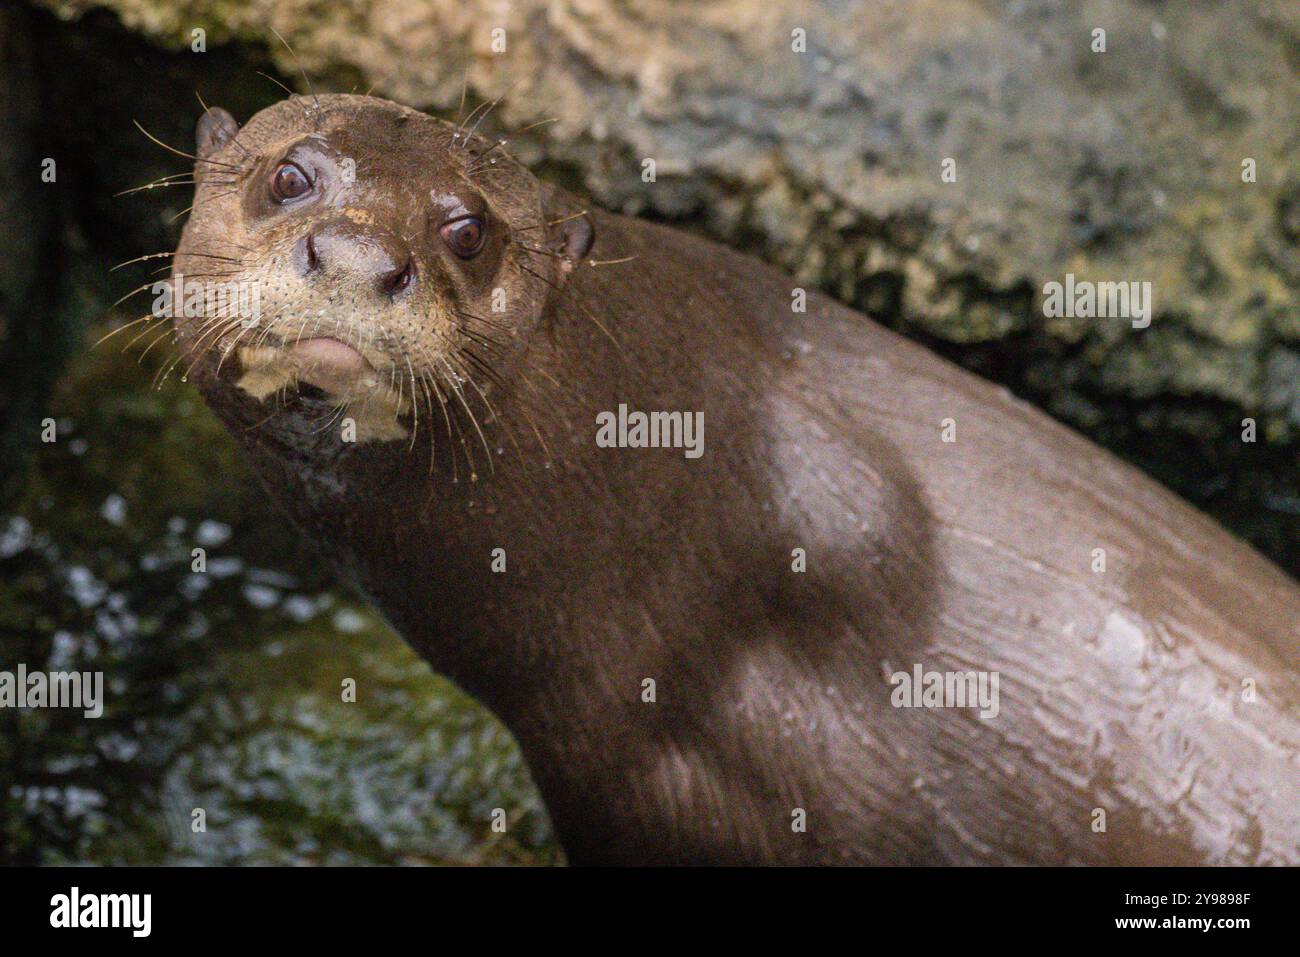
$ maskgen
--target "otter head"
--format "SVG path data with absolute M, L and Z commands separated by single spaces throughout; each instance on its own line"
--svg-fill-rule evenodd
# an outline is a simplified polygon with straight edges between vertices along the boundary
M 405 438 L 424 406 L 465 404 L 507 378 L 510 361 L 521 351 L 575 264 L 588 253 L 593 241 L 592 223 L 564 195 L 540 182 L 497 143 L 467 133 L 466 129 L 385 100 L 361 96 L 292 97 L 258 113 L 242 129 L 225 110 L 209 109 L 197 122 L 196 200 L 175 259 L 174 286 L 188 307 L 176 310 L 177 339 L 201 378 L 232 385 L 258 403 L 268 403 L 267 420 L 295 403 L 316 403 L 336 415 L 341 407 L 356 424 L 355 441 Z

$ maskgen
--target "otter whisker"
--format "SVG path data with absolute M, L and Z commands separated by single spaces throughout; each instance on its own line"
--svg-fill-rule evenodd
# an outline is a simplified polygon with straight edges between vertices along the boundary
M 630 358 L 621 344 L 596 316 L 579 301 L 572 300 L 582 311 L 612 343 L 624 360 L 630 362 Z M 552 282 L 521 263 L 517 263 L 521 269 L 552 288 L 558 293 L 562 293 L 561 289 Z
M 239 274 L 243 271 L 239 268 L 220 269 L 215 268 L 211 272 L 182 272 L 181 275 L 188 279 L 206 279 L 210 278 L 217 279 Z
M 555 389 L 563 389 L 563 387 L 559 381 L 548 371 L 539 367 L 537 370 Z
M 510 87 L 490 103 L 487 108 L 479 117 L 475 123 L 474 127 L 467 132 L 461 145 L 461 149 L 465 149 L 476 134 L 479 127 L 486 118 L 498 104 L 522 82 L 522 77 L 513 83 Z
M 248 252 L 258 253 L 261 252 L 253 247 L 246 246 L 227 239 L 222 239 L 216 238 L 211 241 L 220 242 Z M 193 253 L 188 254 L 193 256 Z
M 520 409 L 525 419 L 538 441 L 544 453 L 547 465 L 551 464 L 554 460 L 547 443 L 540 429 L 527 407 L 527 403 L 521 403 Z
M 488 411 L 490 416 L 489 422 L 497 422 L 515 450 L 520 462 L 521 466 L 526 467 L 526 460 L 509 424 L 504 418 L 499 415 L 484 392 L 466 369 L 462 369 L 465 379 L 478 394 Z M 493 469 L 491 452 L 489 451 L 489 464 Z
M 490 161 L 485 159 L 494 151 L 507 144 L 508 140 L 503 138 L 496 141 L 487 149 L 475 155 L 473 164 L 465 169 L 465 175 L 471 179 L 478 173 L 495 167 L 495 160 Z
M 426 378 L 427 384 L 433 388 L 447 428 L 448 442 L 452 442 L 459 436 L 461 447 L 465 449 L 468 462 L 469 456 L 463 435 L 457 423 L 455 436 L 453 436 L 453 418 L 448 411 L 448 404 L 434 376 L 430 373 L 422 371 L 421 375 Z M 453 472 L 452 483 L 458 482 L 458 468 L 453 448 L 450 456 Z
M 227 358 L 236 351 L 236 348 L 242 340 L 244 336 L 244 332 L 238 332 L 231 343 L 229 348 L 223 351 L 215 369 L 213 374 L 219 374 Z M 218 340 L 222 337 L 218 336 Z
M 118 198 L 140 192 L 169 186 L 186 185 L 195 185 L 199 182 L 195 179 L 192 170 L 163 177 L 149 183 L 126 189 L 114 194 L 112 198 Z
M 177 354 L 171 360 L 161 367 L 155 375 L 153 385 L 154 389 L 160 389 L 175 370 L 189 355 L 184 349 L 179 348 L 179 343 L 173 334 L 173 340 L 178 346 Z M 187 381 L 200 360 L 210 353 L 216 345 L 216 340 L 211 344 L 199 350 L 194 350 L 194 360 L 182 375 L 181 381 Z M 225 357 L 224 353 L 218 363 L 218 370 Z M 217 340 L 221 339 L 218 334 Z
M 308 88 L 316 107 L 315 126 L 319 131 L 323 117 L 323 111 L 319 100 L 312 84 L 296 53 L 284 37 L 272 26 L 267 26 L 287 49 L 299 70 Z
M 513 240 L 511 244 L 528 251 L 558 259 L 568 261 L 568 257 L 554 251 L 539 247 L 531 246 L 519 240 Z
M 522 232 L 545 227 L 559 225 L 586 216 L 588 211 L 585 209 L 575 213 L 561 218 L 520 227 L 517 227 L 515 231 Z
M 508 143 L 508 139 L 502 138 L 497 140 L 485 150 L 475 154 L 472 159 L 476 162 L 480 162 L 493 152 Z
M 268 415 L 247 426 L 243 427 L 241 431 L 250 432 L 260 429 L 283 411 L 283 406 L 278 404 Z
M 397 392 L 397 408 L 400 409 L 402 405 L 403 393 L 404 376 L 399 377 L 397 374 L 397 368 L 396 364 L 390 364 L 389 369 L 390 374 L 388 388 L 390 394 L 395 391 Z
M 457 113 L 456 122 L 459 123 L 463 114 L 468 84 L 469 62 L 467 53 L 463 62 L 464 67 L 461 94 Z
M 271 335 L 276 334 L 274 321 L 267 323 L 260 331 L 253 344 L 256 347 L 261 347 Z M 297 341 L 301 341 L 302 333 L 306 326 L 311 320 L 311 315 L 305 315 L 303 319 L 303 323 L 300 329 L 299 336 Z
M 305 315 L 300 325 L 295 340 L 295 344 L 300 343 L 305 333 L 308 324 L 311 320 L 310 315 Z
M 137 358 L 137 363 L 142 364 L 144 359 L 152 349 L 156 345 L 171 334 L 172 330 L 169 328 L 163 330 L 157 337 L 150 342 Z
M 120 305 L 127 300 L 140 293 L 151 289 L 157 283 L 154 281 L 150 281 L 128 292 L 111 304 L 107 311 L 110 311 Z
M 177 256 L 175 251 L 143 255 L 120 263 L 110 268 L 110 273 L 126 266 L 136 263 L 159 258 Z M 185 255 L 216 259 L 243 265 L 243 260 L 211 254 L 197 253 L 192 252 Z
M 218 315 L 205 318 L 196 332 L 191 350 L 195 355 L 195 359 L 182 378 L 187 379 L 200 359 L 221 339 L 223 335 L 242 320 L 236 317 Z M 183 353 L 175 358 L 171 364 L 162 371 L 159 381 L 165 379 L 184 357 Z
M 155 390 L 160 389 L 166 378 L 165 373 L 171 369 L 179 360 L 180 356 L 173 356 L 172 361 L 165 366 L 160 366 L 155 373 L 151 382 L 150 389 Z M 151 342 L 144 352 L 142 352 L 139 360 L 142 364 L 144 357 L 150 349 L 160 341 L 166 338 L 172 330 L 168 330 Z
M 551 123 L 558 122 L 559 117 L 549 117 L 530 124 L 516 131 L 512 136 L 517 137 L 535 128 Z
M 327 418 L 323 425 L 318 428 L 310 430 L 310 434 L 318 435 L 323 433 L 332 429 L 336 423 L 342 419 L 348 408 L 347 402 L 341 402 L 335 406 Z
M 496 340 L 466 326 L 461 328 L 460 332 L 468 338 L 482 346 L 495 356 L 499 358 L 504 358 L 506 354 L 503 344 Z
M 231 189 L 207 198 L 210 201 L 221 199 L 229 196 L 238 194 L 240 191 L 238 187 Z
M 386 393 L 390 396 L 396 395 L 396 409 L 399 417 L 405 412 L 404 408 L 406 384 L 406 374 L 395 361 L 389 364 L 389 381 Z M 411 396 L 411 410 L 413 417 L 413 433 L 418 430 L 418 413 L 414 407 L 416 398 L 413 384 Z
M 151 280 L 122 296 L 105 311 L 110 312 L 127 300 L 138 294 L 152 289 L 164 280 Z M 124 346 L 123 351 L 124 352 L 134 345 L 143 334 L 147 334 L 148 330 L 140 336 L 138 336 L 130 341 Z M 222 274 L 202 274 L 194 278 L 207 278 Z M 120 330 L 120 328 L 110 333 L 99 341 L 102 342 Z M 149 318 L 166 318 L 154 316 L 151 311 Z M 136 320 L 128 325 L 133 325 L 140 320 Z M 153 257 L 141 257 L 144 258 L 155 258 Z M 99 342 L 94 345 L 98 346 Z
M 456 308 L 455 313 L 459 317 L 475 321 L 491 329 L 508 332 L 510 327 L 504 322 Z M 492 339 L 493 344 L 504 345 L 504 341 Z
M 177 180 L 170 182 L 159 182 L 147 184 L 118 192 L 114 194 L 112 198 L 119 198 L 143 191 L 174 186 L 191 186 L 198 185 L 198 182 L 192 179 L 186 179 L 184 180 Z
M 240 269 L 232 269 L 223 272 L 198 274 L 192 273 L 182 273 L 188 279 L 211 278 L 222 278 L 234 275 L 238 275 L 241 271 Z M 160 274 L 174 270 L 175 268 L 174 264 L 168 263 L 149 271 L 148 275 L 156 276 Z M 155 280 L 156 283 L 161 280 Z
M 456 315 L 474 320 L 492 329 L 498 330 L 507 334 L 511 332 L 511 327 L 502 321 L 489 318 L 460 310 L 456 310 Z
M 278 79 L 262 71 L 254 71 L 259 75 L 269 80 L 286 92 L 290 98 L 296 97 L 298 94 Z
M 429 438 L 429 461 L 426 474 L 433 477 L 436 468 L 438 447 L 435 428 L 431 425 L 428 430 Z M 427 405 L 432 419 L 435 400 L 427 384 L 421 381 L 420 385 L 423 398 Z M 436 485 L 430 482 L 430 497 L 435 493 Z M 454 449 L 452 457 L 454 458 Z
M 501 374 L 470 348 L 466 346 L 461 348 L 460 352 L 468 358 L 471 363 L 485 375 L 495 385 L 499 387 L 504 387 L 504 381 L 501 376 Z
M 130 328 L 141 322 L 153 321 L 156 317 L 151 312 L 133 320 L 131 320 L 113 329 L 104 335 L 91 346 L 92 350 L 97 348 L 110 338 L 129 328 Z
M 483 109 L 489 102 L 485 101 L 476 106 L 464 120 L 457 128 L 458 132 L 453 136 L 453 140 L 459 140 L 461 135 L 465 132 L 466 125 L 478 114 L 479 110 Z
M 202 162 L 242 172 L 243 167 L 237 164 L 227 163 L 200 157 L 196 155 L 182 151 L 170 146 L 148 132 L 138 121 L 133 119 L 133 122 L 144 135 L 157 145 L 175 154 L 197 162 Z
M 412 438 L 410 448 L 414 448 L 415 437 L 418 430 L 419 420 L 418 403 L 412 402 L 413 416 Z M 404 353 L 403 357 L 411 374 L 413 389 L 415 381 L 415 372 L 410 360 L 409 356 Z
M 189 281 L 204 279 L 209 279 L 222 280 L 231 276 L 240 275 L 242 270 L 236 269 L 232 269 L 206 273 L 183 273 L 184 278 Z M 153 280 L 155 285 L 164 280 Z M 161 271 L 155 269 L 155 273 Z
M 204 317 L 195 333 L 194 341 L 196 346 L 200 345 L 208 334 L 216 330 L 233 327 L 235 323 L 245 324 L 244 317 L 219 311 L 213 315 Z
M 223 336 L 242 321 L 242 317 L 220 317 L 213 323 L 211 328 L 204 331 L 205 327 L 201 327 L 201 333 L 195 341 L 195 348 L 198 353 L 190 366 L 186 369 L 183 378 L 187 379 L 203 356 L 220 341 Z M 211 341 L 204 345 L 204 341 L 211 335 Z
M 445 357 L 438 357 L 449 372 L 449 385 L 469 417 L 471 424 L 478 435 L 488 457 L 489 471 L 493 473 L 494 469 L 491 450 L 477 418 L 474 414 L 457 379 L 457 372 L 450 364 Z M 474 467 L 471 460 L 471 480 L 474 480 Z

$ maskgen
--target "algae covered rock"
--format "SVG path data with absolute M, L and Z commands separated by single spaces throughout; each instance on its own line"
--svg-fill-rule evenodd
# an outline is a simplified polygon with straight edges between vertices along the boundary
M 768 259 L 1012 388 L 1143 465 L 1289 564 L 1299 567 L 1300 361 L 1300 177 L 1296 164 L 1300 8 L 1283 2 L 1198 4 L 1112 0 L 1067 5 L 1043 0 L 920 0 L 905 4 L 736 0 L 687 4 L 658 0 L 627 4 L 606 0 L 370 0 L 306 6 L 285 0 L 37 0 L 67 20 L 104 7 L 203 75 L 205 50 L 236 42 L 267 51 L 289 83 L 303 87 L 300 68 L 319 89 L 362 90 L 451 115 L 502 97 L 482 128 L 502 132 L 538 125 L 511 141 L 512 151 L 612 208 L 674 220 Z M 1151 324 L 1043 314 L 1043 287 L 1071 275 L 1081 282 L 1150 282 L 1154 305 Z M 1255 421 L 1257 442 L 1242 443 L 1243 418 Z

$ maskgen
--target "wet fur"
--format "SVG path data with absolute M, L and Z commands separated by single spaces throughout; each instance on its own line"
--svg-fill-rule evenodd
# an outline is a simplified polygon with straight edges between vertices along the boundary
M 295 523 L 428 661 L 490 706 L 517 735 L 570 860 L 577 863 L 1297 863 L 1300 859 L 1300 682 L 1296 669 L 1300 590 L 1281 571 L 1147 478 L 1023 403 L 824 297 L 810 293 L 807 315 L 790 312 L 791 280 L 749 258 L 681 232 L 589 208 L 578 199 L 507 173 L 477 185 L 540 238 L 508 280 L 528 307 L 509 316 L 502 345 L 456 403 L 436 361 L 410 371 L 423 401 L 427 442 L 345 445 L 323 423 L 338 411 L 326 401 L 287 394 L 278 405 L 241 393 L 197 328 L 179 334 L 197 382 Z M 886 673 L 920 663 L 930 670 L 999 670 L 1002 713 L 986 722 L 968 710 L 894 709 Z M 594 416 L 622 404 L 638 410 L 703 410 L 708 443 L 698 461 L 666 449 L 598 449 Z M 202 187 L 177 260 L 193 264 L 231 238 Z M 596 244 L 581 261 L 565 260 L 555 222 L 586 209 Z M 326 112 L 344 118 L 381 100 L 323 97 Z M 275 122 L 309 124 L 311 101 L 297 100 Z M 431 138 L 428 164 L 459 161 Z M 941 420 L 956 420 L 958 442 L 940 442 Z M 808 572 L 791 572 L 793 548 L 806 549 Z M 241 152 L 229 145 L 210 159 L 241 165 Z M 656 679 L 657 702 L 641 702 L 642 679 Z M 791 831 L 792 809 L 807 811 L 807 833 Z M 1259 701 L 1242 702 L 1242 679 L 1258 683 Z M 496 547 L 507 553 L 507 573 L 489 571 Z M 1093 808 L 1107 810 L 1107 832 L 1093 832 Z M 1090 570 L 1096 547 L 1108 554 L 1105 574 Z M 396 180 L 411 174 L 395 162 L 379 169 Z

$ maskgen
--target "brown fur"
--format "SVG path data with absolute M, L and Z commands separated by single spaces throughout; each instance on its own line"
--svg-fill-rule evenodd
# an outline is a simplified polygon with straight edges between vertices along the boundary
M 366 354 L 394 378 L 408 358 L 439 387 L 425 392 L 414 442 L 341 443 L 329 400 L 287 394 L 260 402 L 234 386 L 237 362 L 198 341 L 196 321 L 178 324 L 202 389 L 294 521 L 426 659 L 492 708 L 517 735 L 570 860 L 581 863 L 1300 863 L 1300 684 L 1296 669 L 1300 590 L 1281 571 L 1149 479 L 1023 403 L 824 297 L 810 293 L 807 315 L 790 311 L 792 281 L 748 257 L 671 229 L 603 212 L 539 183 L 497 148 L 499 173 L 451 140 L 455 128 L 388 102 L 357 97 L 294 98 L 258 115 L 233 143 L 210 138 L 197 168 L 203 182 L 177 257 L 177 269 L 204 272 L 200 253 L 227 252 L 259 270 L 302 230 L 345 207 L 367 211 L 357 228 L 371 237 L 409 236 L 423 284 L 401 315 L 367 293 L 356 269 L 328 280 L 362 322 L 414 332 L 405 353 L 388 345 Z M 261 221 L 252 195 L 281 152 L 320 126 L 357 157 L 357 188 L 323 213 Z M 1000 672 L 1000 715 L 984 721 L 971 710 L 893 708 L 888 672 L 926 669 Z M 705 455 L 692 461 L 676 449 L 597 448 L 596 415 L 625 403 L 634 410 L 704 411 Z M 430 195 L 470 191 L 490 207 L 498 246 L 489 258 L 461 269 L 424 224 Z M 460 313 L 499 320 L 486 372 L 461 356 Z M 474 375 L 459 402 L 440 356 Z M 498 284 L 510 292 L 506 316 L 492 314 L 488 297 Z M 941 420 L 956 420 L 957 442 L 941 442 Z M 642 679 L 656 680 L 657 702 L 641 701 Z M 791 571 L 794 548 L 807 550 L 807 572 Z M 496 547 L 507 552 L 507 572 L 489 570 Z M 1106 572 L 1091 570 L 1093 548 L 1106 549 Z M 296 291 L 280 304 L 297 329 Z M 806 810 L 807 832 L 792 830 L 793 809 Z M 1242 680 L 1255 681 L 1259 700 L 1242 701 Z M 1094 808 L 1107 812 L 1105 833 L 1094 832 Z

